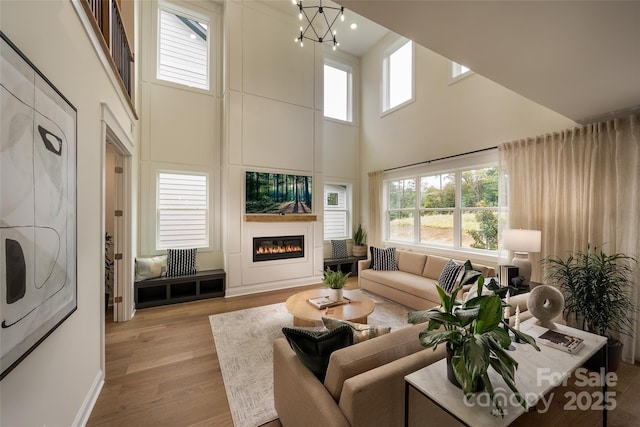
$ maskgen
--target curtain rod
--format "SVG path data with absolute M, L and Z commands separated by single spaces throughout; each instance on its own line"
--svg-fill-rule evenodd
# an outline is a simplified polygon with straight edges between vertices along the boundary
M 383 172 L 387 172 L 400 169 L 411 167 L 423 164 L 429 164 L 433 162 L 444 160 L 448 159 L 467 155 L 497 149 L 497 146 L 491 147 L 454 155 L 439 158 L 405 165 L 386 169 L 383 170 Z

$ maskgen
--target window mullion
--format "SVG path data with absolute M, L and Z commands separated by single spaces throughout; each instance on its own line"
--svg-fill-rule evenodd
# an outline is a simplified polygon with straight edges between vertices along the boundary
M 454 248 L 459 250 L 462 246 L 462 220 L 461 216 L 462 192 L 462 182 L 461 173 L 459 170 L 455 172 L 455 179 L 456 185 L 455 196 L 454 219 Z
M 421 223 L 420 208 L 422 196 L 421 193 L 421 187 L 420 176 L 414 177 L 415 183 L 415 189 L 416 193 L 414 211 L 414 243 L 419 243 L 421 240 Z

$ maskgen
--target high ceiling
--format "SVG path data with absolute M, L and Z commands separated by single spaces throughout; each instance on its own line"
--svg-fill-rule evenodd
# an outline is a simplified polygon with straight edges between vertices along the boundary
M 340 44 L 340 50 L 356 56 L 362 56 L 385 35 L 390 31 L 388 29 L 369 20 L 345 8 L 344 14 L 345 18 L 344 22 L 338 21 L 334 27 L 338 30 L 337 39 Z M 298 10 L 291 0 L 267 0 L 266 4 L 286 14 L 293 16 L 297 16 Z M 303 0 L 303 6 L 318 6 L 321 2 L 323 6 L 337 7 L 341 6 L 328 0 Z M 355 29 L 349 28 L 354 22 L 358 28 Z M 295 29 L 292 29 L 292 34 L 295 34 Z
M 431 50 L 468 67 L 480 74 L 512 90 L 577 122 L 589 122 L 595 118 L 602 119 L 630 109 L 640 109 L 640 1 L 472 1 L 336 0 L 343 6 Z

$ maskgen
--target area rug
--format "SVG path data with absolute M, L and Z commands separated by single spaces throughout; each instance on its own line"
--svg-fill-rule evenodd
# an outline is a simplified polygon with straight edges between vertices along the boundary
M 213 336 L 231 412 L 235 427 L 256 427 L 278 418 L 274 408 L 273 389 L 272 342 L 278 337 L 282 337 L 281 327 L 293 326 L 293 318 L 287 311 L 284 303 L 265 306 L 209 316 Z M 407 325 L 408 308 L 376 295 L 367 293 L 376 303 L 375 311 L 368 317 L 368 324 L 396 328 Z

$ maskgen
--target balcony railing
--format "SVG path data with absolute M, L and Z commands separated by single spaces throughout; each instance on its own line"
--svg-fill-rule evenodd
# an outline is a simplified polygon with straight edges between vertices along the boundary
M 123 23 L 121 11 L 116 0 L 82 0 L 83 7 L 91 21 L 95 32 L 104 43 L 102 45 L 105 52 L 110 60 L 111 67 L 120 79 L 121 86 L 126 95 L 131 108 L 135 112 L 132 101 L 133 95 L 132 90 L 133 86 L 132 82 L 134 59 L 128 38 Z

